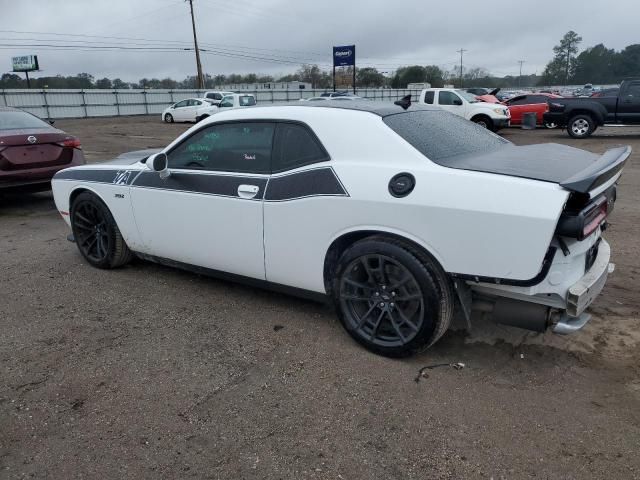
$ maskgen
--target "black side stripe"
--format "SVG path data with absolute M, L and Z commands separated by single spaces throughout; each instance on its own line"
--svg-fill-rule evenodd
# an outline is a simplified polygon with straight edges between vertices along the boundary
M 270 178 L 265 197 L 265 201 L 283 201 L 316 196 L 349 196 L 331 167 L 324 167 Z
M 257 195 L 251 200 L 262 200 L 267 182 L 267 177 L 253 177 L 191 173 L 184 173 L 177 170 L 172 170 L 170 176 L 163 180 L 157 173 L 149 171 L 144 171 L 137 177 L 132 185 L 134 187 L 152 188 L 166 190 L 213 195 L 232 197 L 238 197 L 238 187 L 243 184 L 257 186 L 259 189 Z
M 117 170 L 107 169 L 71 169 L 69 170 L 64 170 L 56 173 L 53 178 L 56 180 L 78 180 L 101 183 L 124 185 L 131 185 L 139 171 L 133 170 L 121 169 Z
M 258 192 L 251 200 L 285 201 L 318 196 L 349 196 L 346 190 L 331 167 L 322 167 L 294 173 L 270 177 L 256 177 L 193 172 L 184 172 L 174 169 L 168 178 L 162 180 L 157 173 L 146 170 L 139 171 L 135 170 L 85 169 L 62 171 L 55 175 L 55 180 L 73 180 L 154 189 L 239 198 L 238 187 L 244 184 L 258 187 Z

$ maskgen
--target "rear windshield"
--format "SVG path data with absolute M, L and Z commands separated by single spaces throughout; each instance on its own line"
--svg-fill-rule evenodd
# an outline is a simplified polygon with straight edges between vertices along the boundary
M 383 120 L 389 127 L 429 159 L 435 162 L 447 166 L 446 159 L 462 155 L 474 153 L 486 153 L 500 148 L 511 143 L 506 140 L 483 128 L 470 121 L 445 111 L 416 111 L 385 116 Z
M 33 128 L 49 128 L 49 125 L 35 116 L 25 112 L 19 111 L 0 111 L 0 130 L 22 129 Z

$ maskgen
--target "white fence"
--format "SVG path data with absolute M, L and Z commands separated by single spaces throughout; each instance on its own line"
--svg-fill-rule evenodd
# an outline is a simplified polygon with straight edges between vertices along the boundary
M 0 106 L 9 106 L 23 109 L 39 117 L 48 119 L 159 114 L 168 106 L 185 98 L 200 97 L 204 94 L 204 90 L 134 90 L 128 89 L 118 90 L 92 89 L 82 90 L 60 89 L 0 89 Z M 271 90 L 243 91 L 241 92 L 255 94 L 258 104 L 297 101 L 303 98 L 318 96 L 328 90 L 301 90 Z M 357 89 L 358 95 L 371 100 L 395 101 L 410 93 L 416 100 L 420 90 L 392 89 Z

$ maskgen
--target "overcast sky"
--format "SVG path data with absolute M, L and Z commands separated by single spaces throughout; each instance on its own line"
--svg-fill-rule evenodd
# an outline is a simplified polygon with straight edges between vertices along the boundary
M 535 2 L 520 0 L 481 2 L 474 0 L 458 0 L 454 2 L 370 0 L 366 1 L 242 0 L 193 0 L 200 48 L 211 51 L 201 54 L 204 73 L 264 73 L 276 76 L 294 71 L 301 62 L 330 66 L 332 45 L 356 44 L 357 65 L 375 67 L 387 73 L 407 64 L 436 64 L 448 70 L 459 63 L 458 49 L 465 48 L 464 65 L 484 67 L 496 75 L 518 74 L 518 60 L 524 60 L 523 74 L 540 73 L 552 55 L 552 49 L 566 31 L 573 29 L 583 37 L 582 48 L 601 43 L 615 50 L 639 41 L 640 0 L 617 0 L 610 2 L 539 0 Z M 11 56 L 37 53 L 42 71 L 34 76 L 89 72 L 97 78 L 105 77 L 136 81 L 143 77 L 171 77 L 179 80 L 195 72 L 194 51 L 162 51 L 171 48 L 190 48 L 192 36 L 188 2 L 180 0 L 0 0 L 0 73 L 11 71 Z M 132 48 L 157 48 L 153 51 L 130 50 L 103 51 L 87 48 L 107 45 Z M 71 46 L 63 52 L 27 44 L 53 44 Z M 25 45 L 6 47 L 17 42 Z

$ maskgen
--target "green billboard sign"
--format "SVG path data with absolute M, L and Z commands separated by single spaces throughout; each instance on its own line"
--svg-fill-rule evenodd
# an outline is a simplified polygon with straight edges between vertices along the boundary
M 14 72 L 26 72 L 39 70 L 38 59 L 36 55 L 27 55 L 23 56 L 12 57 L 12 66 Z

